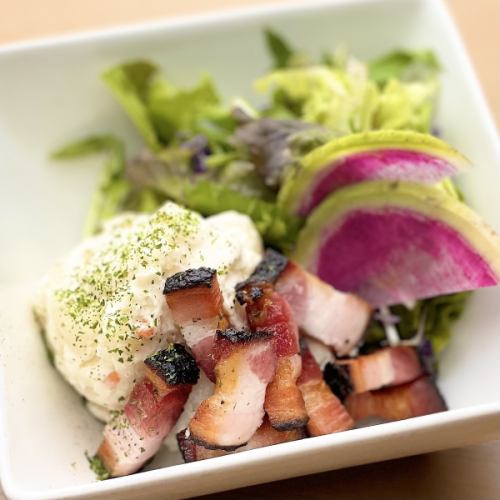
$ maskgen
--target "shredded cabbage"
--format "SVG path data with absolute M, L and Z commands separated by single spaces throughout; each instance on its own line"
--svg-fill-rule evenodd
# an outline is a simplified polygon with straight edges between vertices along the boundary
M 428 133 L 430 129 L 435 100 L 438 90 L 438 83 L 435 78 L 422 82 L 404 82 L 394 79 L 390 80 L 382 89 L 373 81 L 369 79 L 366 66 L 359 62 L 355 66 L 351 65 L 351 69 L 333 68 L 325 65 L 300 68 L 287 68 L 274 71 L 256 81 L 256 89 L 263 93 L 272 93 L 272 105 L 267 112 L 267 116 L 280 117 L 288 113 L 298 119 L 325 126 L 340 134 L 346 134 L 378 129 L 407 129 Z

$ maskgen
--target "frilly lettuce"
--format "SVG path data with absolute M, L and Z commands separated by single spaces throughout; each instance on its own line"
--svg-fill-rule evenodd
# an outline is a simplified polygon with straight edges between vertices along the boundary
M 377 90 L 375 85 L 362 76 L 348 74 L 340 70 L 318 65 L 301 68 L 289 68 L 276 70 L 257 80 L 255 84 L 257 90 L 264 93 L 272 91 L 275 109 L 284 108 L 293 116 L 310 123 L 314 123 L 326 126 L 339 133 L 351 133 L 355 128 L 359 131 L 369 129 L 369 121 L 365 118 L 371 114 L 366 112 L 366 106 L 370 107 Z
M 249 216 L 256 226 L 266 243 L 282 249 L 287 249 L 292 245 L 301 226 L 303 220 L 283 214 L 275 203 L 254 195 L 250 192 L 246 192 L 233 183 L 239 180 L 230 180 L 225 172 L 223 180 L 210 172 L 201 174 L 194 174 L 190 168 L 185 153 L 181 150 L 172 149 L 162 152 L 160 156 L 146 155 L 129 165 L 127 171 L 127 177 L 136 188 L 151 190 L 158 196 L 175 201 L 204 215 L 211 215 L 228 210 L 234 210 Z
M 211 79 L 207 76 L 202 77 L 198 84 L 191 88 L 179 88 L 163 77 L 158 76 L 158 68 L 150 62 L 138 60 L 113 67 L 103 73 L 102 78 L 143 137 L 146 144 L 151 151 L 158 151 L 171 143 L 186 139 L 202 132 L 206 136 L 214 149 L 224 149 L 225 142 L 233 130 L 235 123 L 228 109 L 221 105 L 216 89 Z
M 272 96 L 272 105 L 267 111 L 268 115 L 273 117 L 292 116 L 297 119 L 326 126 L 336 133 L 347 134 L 381 128 L 406 129 L 428 132 L 438 87 L 436 78 L 420 82 L 402 82 L 393 78 L 382 89 L 373 81 L 369 79 L 366 66 L 357 61 L 347 64 L 345 68 L 322 65 L 279 69 L 264 76 L 256 81 L 256 88 L 259 92 L 266 93 L 270 92 Z
M 391 80 L 396 79 L 407 82 L 414 81 L 424 81 L 435 78 L 440 69 L 439 63 L 434 53 L 429 50 L 420 51 L 398 50 L 389 53 L 369 63 L 369 78 L 382 86 Z
M 142 136 L 150 149 L 154 151 L 159 149 L 161 145 L 146 103 L 146 96 L 151 82 L 157 71 L 156 66 L 147 61 L 133 61 L 131 62 L 116 66 L 109 69 L 102 74 L 102 78 L 127 114 Z
M 375 129 L 407 129 L 422 132 L 429 132 L 433 114 L 435 98 L 438 90 L 438 85 L 437 80 L 433 79 L 425 82 L 414 82 L 404 83 L 398 80 L 392 79 L 385 85 L 384 89 L 380 92 L 375 112 L 372 118 L 372 127 Z
M 198 132 L 198 125 L 201 119 L 216 113 L 219 99 L 212 81 L 209 77 L 205 75 L 197 85 L 189 89 L 179 89 L 163 78 L 157 78 L 150 83 L 146 97 L 146 104 L 153 121 L 154 127 L 163 143 L 168 144 L 180 132 Z

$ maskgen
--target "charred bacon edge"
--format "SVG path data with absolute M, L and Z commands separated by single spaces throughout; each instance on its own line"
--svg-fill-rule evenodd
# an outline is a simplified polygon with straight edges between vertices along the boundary
M 307 437 L 307 435 L 304 428 L 299 428 L 284 432 L 283 435 L 285 439 L 281 441 L 271 442 L 264 445 L 260 443 L 255 446 L 255 439 L 262 430 L 266 423 L 264 423 L 256 432 L 254 436 L 250 439 L 246 445 L 242 445 L 235 450 L 229 451 L 218 449 L 214 450 L 203 447 L 195 442 L 192 437 L 187 435 L 187 429 L 184 429 L 177 433 L 176 437 L 179 449 L 185 463 L 189 463 L 210 458 L 221 456 L 235 452 L 247 451 L 264 447 L 303 439 Z M 213 454 L 212 456 L 200 458 L 198 455 L 198 451 L 201 446 L 203 448 L 202 452 L 207 451 L 212 451 L 219 452 L 219 454 Z M 288 435 L 289 432 L 294 434 L 292 438 Z M 245 446 L 251 446 L 245 451 Z
M 213 285 L 213 281 L 214 277 L 217 273 L 215 269 L 204 267 L 185 270 L 187 271 L 179 272 L 167 278 L 163 290 L 163 294 L 166 295 L 185 289 L 201 287 L 206 288 L 211 288 Z
M 188 439 L 192 441 L 196 445 L 201 446 L 209 450 L 214 450 L 212 451 L 221 450 L 230 452 L 234 451 L 239 448 L 246 445 L 249 441 L 236 445 L 217 445 L 211 444 L 197 437 L 191 433 Z
M 196 362 L 183 345 L 177 343 L 159 351 L 153 355 L 145 359 L 144 363 L 148 369 L 161 379 L 168 385 L 175 385 L 186 384 L 193 385 L 197 383 L 200 371 Z
M 325 381 L 330 388 L 333 394 L 342 402 L 353 392 L 353 387 L 350 378 L 348 365 L 344 365 L 328 362 L 323 371 L 323 377 Z
M 214 381 L 212 352 L 213 347 L 207 339 L 215 340 L 215 329 L 225 329 L 230 325 L 224 306 L 223 296 L 220 290 L 216 269 L 201 267 L 186 270 L 169 277 L 165 282 L 164 291 L 165 298 L 177 324 L 184 334 L 188 328 L 194 327 L 199 320 L 205 319 L 216 320 L 216 324 L 208 328 L 199 330 L 199 337 L 193 337 L 189 342 L 189 347 L 194 353 L 198 364 L 212 382 Z M 201 301 L 199 308 L 197 301 Z
M 259 298 L 262 294 L 260 287 L 263 283 L 268 283 L 273 284 L 289 263 L 289 259 L 273 249 L 267 249 L 263 258 L 257 266 L 252 274 L 245 281 L 241 282 L 236 285 L 236 298 L 242 306 L 247 300 L 246 295 L 249 294 L 251 299 Z
M 260 340 L 265 340 L 271 338 L 272 334 L 268 332 L 264 331 L 253 332 L 247 329 L 240 329 L 228 328 L 224 330 L 217 330 L 216 335 L 216 340 L 225 340 L 230 342 L 233 344 L 247 343 Z
M 180 452 L 185 463 L 197 461 L 196 446 L 194 442 L 191 438 L 186 436 L 187 429 L 185 428 L 177 433 L 176 437 L 179 449 Z
M 273 422 L 272 425 L 273 428 L 280 432 L 296 430 L 304 429 L 308 423 L 309 417 L 303 419 L 299 419 L 291 420 L 281 423 Z

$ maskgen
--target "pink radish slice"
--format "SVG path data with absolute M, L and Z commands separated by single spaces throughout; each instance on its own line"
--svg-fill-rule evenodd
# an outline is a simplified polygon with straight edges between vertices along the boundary
M 458 174 L 470 165 L 468 160 L 445 142 L 428 134 L 399 130 L 378 130 L 336 138 L 302 157 L 294 167 L 290 168 L 278 195 L 279 206 L 287 213 L 306 217 L 330 195 L 343 187 L 367 181 L 386 180 L 412 182 L 433 185 L 447 178 Z
M 378 306 L 409 302 L 422 298 L 491 286 L 498 284 L 500 273 L 500 239 L 470 208 L 435 188 L 415 184 L 381 181 L 360 184 L 346 188 L 329 198 L 312 214 L 299 238 L 295 257 L 310 270 L 339 290 L 358 294 L 373 305 Z
M 330 194 L 345 186 L 365 181 L 386 179 L 408 181 L 430 184 L 434 184 L 457 173 L 457 169 L 450 163 L 443 159 L 422 152 L 396 149 L 397 150 L 382 150 L 353 154 L 327 166 L 310 187 L 309 192 L 300 205 L 298 213 L 301 216 L 306 216 Z

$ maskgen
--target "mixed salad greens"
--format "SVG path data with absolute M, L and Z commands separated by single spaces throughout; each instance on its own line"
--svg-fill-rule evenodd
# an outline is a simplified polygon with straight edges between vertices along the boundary
M 286 251 L 292 249 L 305 219 L 285 210 L 277 201 L 278 192 L 290 168 L 307 153 L 334 138 L 375 130 L 405 130 L 428 133 L 432 131 L 432 117 L 439 90 L 439 63 L 432 52 L 398 50 L 368 62 L 359 61 L 342 50 L 324 53 L 318 60 L 294 49 L 280 35 L 266 29 L 265 38 L 273 67 L 254 82 L 256 91 L 267 98 L 265 106 L 259 110 L 239 97 L 228 104 L 221 99 L 211 78 L 204 75 L 193 88 L 180 88 L 171 83 L 152 62 L 144 60 L 131 61 L 103 72 L 102 79 L 144 139 L 144 152 L 128 161 L 124 142 L 112 135 L 96 135 L 65 146 L 54 153 L 56 159 L 66 159 L 99 153 L 106 157 L 96 191 L 92 200 L 85 226 L 85 235 L 97 234 L 105 220 L 123 211 L 151 212 L 167 200 L 173 200 L 207 216 L 227 210 L 237 210 L 251 217 L 267 245 Z M 459 293 L 419 301 L 414 304 L 392 306 L 383 313 L 374 316 L 367 333 L 367 344 L 385 341 L 387 324 L 395 326 L 401 339 L 408 339 L 422 332 L 431 340 L 435 352 L 441 352 L 451 336 L 451 323 L 460 316 L 469 293 Z M 446 181 L 449 190 L 456 193 L 450 181 Z

